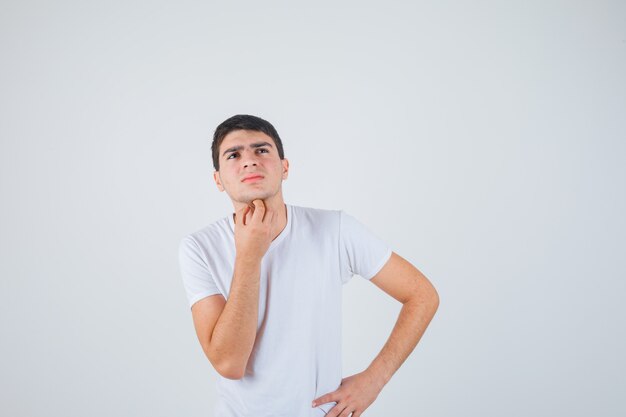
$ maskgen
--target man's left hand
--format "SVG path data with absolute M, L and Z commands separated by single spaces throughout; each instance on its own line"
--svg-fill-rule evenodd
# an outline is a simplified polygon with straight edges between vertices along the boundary
M 313 401 L 313 407 L 326 403 L 333 402 L 337 403 L 326 415 L 326 417 L 348 417 L 352 412 L 352 417 L 359 417 L 376 399 L 382 388 L 372 374 L 365 371 L 342 379 L 340 387 L 336 390 L 319 397 Z

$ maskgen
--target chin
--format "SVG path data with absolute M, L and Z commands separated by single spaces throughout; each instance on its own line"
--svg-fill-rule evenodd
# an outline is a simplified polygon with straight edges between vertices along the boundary
M 268 195 L 268 193 L 264 193 L 258 192 L 260 193 L 246 194 L 245 196 L 241 196 L 239 200 L 244 203 L 248 204 L 257 199 L 265 200 L 266 199 L 272 195 Z
M 275 192 L 259 190 L 258 192 L 249 193 L 244 196 L 243 200 L 248 201 L 246 202 L 251 202 L 256 199 L 258 199 L 265 200 L 274 196 L 278 193 L 276 192 Z

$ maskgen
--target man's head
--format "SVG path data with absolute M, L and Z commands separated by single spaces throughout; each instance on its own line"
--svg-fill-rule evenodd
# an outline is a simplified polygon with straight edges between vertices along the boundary
M 267 199 L 276 196 L 282 201 L 282 180 L 287 179 L 289 164 L 284 154 L 281 140 L 275 128 L 267 121 L 253 115 L 236 115 L 221 123 L 215 130 L 212 146 L 213 163 L 215 168 L 214 179 L 220 191 L 226 191 L 230 198 L 235 202 L 247 204 L 256 199 Z M 252 175 L 259 175 L 263 178 L 245 180 Z
M 284 159 L 284 154 L 282 142 L 277 131 L 271 123 L 261 118 L 251 115 L 239 114 L 229 118 L 218 125 L 214 133 L 212 145 L 212 153 L 213 163 L 215 171 L 219 171 L 221 159 L 219 153 L 220 146 L 227 135 L 233 131 L 238 130 L 250 130 L 264 133 L 272 139 L 277 150 L 281 160 Z

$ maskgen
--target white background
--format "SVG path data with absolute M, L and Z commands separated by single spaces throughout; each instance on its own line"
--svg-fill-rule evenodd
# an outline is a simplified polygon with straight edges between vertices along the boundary
M 420 269 L 437 288 L 442 304 L 419 344 L 364 416 L 625 416 L 626 286 L 626 167 L 626 5 L 618 1 L 540 1 L 418 2 L 168 2 L 2 1 L 0 8 L 0 198 L 0 414 L 8 416 L 209 416 L 215 396 L 215 373 L 196 339 L 178 268 L 177 249 L 181 237 L 229 214 L 233 205 L 213 183 L 210 143 L 214 127 L 235 113 L 253 114 L 269 120 L 282 136 L 291 176 L 282 184 L 286 203 L 348 211 Z M 401 306 L 372 284 L 356 276 L 344 289 L 344 376 L 363 370 L 383 347 Z

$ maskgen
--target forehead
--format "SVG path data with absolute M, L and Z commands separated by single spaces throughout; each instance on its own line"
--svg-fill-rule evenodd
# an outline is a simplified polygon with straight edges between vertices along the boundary
M 235 146 L 240 146 L 238 145 L 246 146 L 250 143 L 255 142 L 259 142 L 264 141 L 268 142 L 274 147 L 274 142 L 272 138 L 264 133 L 259 131 L 247 130 L 236 130 L 227 134 L 220 145 L 220 154 L 226 149 Z

